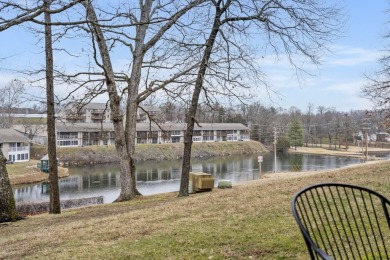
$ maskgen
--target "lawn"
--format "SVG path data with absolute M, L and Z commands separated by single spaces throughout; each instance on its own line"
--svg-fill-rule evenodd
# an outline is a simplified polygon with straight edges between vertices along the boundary
M 7 171 L 12 185 L 24 184 L 33 183 L 44 181 L 48 179 L 48 174 L 40 171 L 37 167 L 37 163 L 41 161 L 35 160 L 31 160 L 27 162 L 20 162 L 12 164 L 7 164 Z M 58 173 L 59 177 L 64 177 L 69 176 L 68 169 L 62 167 L 58 167 Z
M 308 185 L 321 182 L 341 182 L 361 185 L 373 189 L 390 198 L 390 162 L 385 161 L 340 169 L 318 172 L 269 174 L 262 179 L 234 186 L 230 189 L 215 189 L 211 192 L 194 194 L 184 198 L 178 198 L 176 193 L 170 193 L 140 197 L 130 202 L 110 204 L 63 211 L 61 215 L 50 215 L 46 214 L 29 217 L 25 220 L 0 225 L 0 258 L 12 259 L 29 258 L 52 259 L 110 259 L 308 259 L 306 247 L 291 213 L 290 203 L 294 193 Z

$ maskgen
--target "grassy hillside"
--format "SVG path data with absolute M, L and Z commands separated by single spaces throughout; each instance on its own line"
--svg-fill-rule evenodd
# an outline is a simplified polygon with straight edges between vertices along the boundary
M 195 194 L 185 198 L 178 198 L 176 193 L 171 193 L 141 197 L 129 202 L 109 204 L 65 211 L 60 215 L 41 215 L 30 217 L 22 221 L 0 225 L 0 258 L 11 259 L 53 259 L 54 255 L 58 259 L 309 259 L 305 244 L 292 215 L 290 204 L 294 193 L 308 185 L 321 182 L 341 182 L 361 185 L 373 189 L 390 198 L 390 162 L 384 162 L 321 172 L 291 173 L 270 174 L 262 179 L 235 186 L 231 189 L 215 189 L 211 192 Z M 390 231 L 385 239 L 390 242 Z
M 46 124 L 47 121 L 46 118 L 37 118 L 19 117 L 14 117 L 13 119 L 13 123 L 16 124 L 21 124 L 25 125 L 34 124 Z
M 119 161 L 114 146 L 88 146 L 86 147 L 72 147 L 66 148 L 62 147 L 57 149 L 57 155 L 60 161 L 65 163 L 76 164 L 100 163 L 113 162 Z M 261 143 L 253 141 L 246 141 L 244 142 L 223 142 L 195 143 L 193 144 L 192 155 L 194 157 L 203 157 L 216 156 L 262 152 L 266 152 L 266 148 Z M 141 144 L 136 146 L 136 159 L 141 161 L 148 160 L 169 160 L 181 158 L 183 151 L 183 144 Z M 47 153 L 47 147 L 35 145 L 32 148 L 32 158 L 39 159 Z

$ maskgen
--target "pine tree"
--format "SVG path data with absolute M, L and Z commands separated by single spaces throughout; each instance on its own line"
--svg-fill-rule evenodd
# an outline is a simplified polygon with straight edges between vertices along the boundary
M 296 151 L 296 148 L 303 145 L 303 139 L 304 141 L 303 132 L 303 128 L 299 121 L 296 119 L 295 118 L 292 122 L 292 124 L 288 132 L 288 136 L 290 143 L 295 149 Z

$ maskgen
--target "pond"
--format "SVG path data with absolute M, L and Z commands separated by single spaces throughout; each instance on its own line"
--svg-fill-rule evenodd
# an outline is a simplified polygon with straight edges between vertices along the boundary
M 97 196 L 103 196 L 105 203 L 110 203 L 116 199 L 120 192 L 119 164 L 102 164 L 79 167 L 69 167 L 70 176 L 59 180 L 60 190 L 60 196 L 61 200 L 92 197 Z M 252 180 L 259 178 L 260 172 L 257 153 L 252 155 L 246 155 L 219 157 L 203 158 L 197 158 L 192 160 L 192 171 L 209 173 L 213 175 L 215 179 L 215 186 L 222 179 L 231 180 L 233 184 Z M 181 160 L 175 160 L 173 161 L 150 161 L 137 163 L 137 187 L 143 195 L 148 195 L 179 190 L 181 169 Z M 278 154 L 276 160 L 276 172 L 320 170 L 336 168 L 353 164 L 357 164 L 362 162 L 361 158 L 356 158 L 316 155 L 300 154 L 290 154 L 288 155 Z M 37 184 L 23 185 L 14 187 L 14 195 L 16 202 L 25 202 L 32 203 L 45 201 L 49 201 L 49 197 L 48 184 L 42 183 Z M 263 158 L 261 169 L 261 174 L 274 172 L 274 156 L 272 153 L 262 154 Z

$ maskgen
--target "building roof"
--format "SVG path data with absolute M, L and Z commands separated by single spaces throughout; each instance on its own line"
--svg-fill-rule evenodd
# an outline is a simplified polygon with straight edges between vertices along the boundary
M 91 102 L 87 104 L 83 107 L 86 109 L 94 109 L 103 110 L 108 109 L 106 110 L 110 109 L 110 108 L 109 104 L 103 103 L 99 103 Z
M 200 130 L 249 130 L 249 128 L 244 125 L 240 123 L 199 123 L 199 125 L 195 124 L 194 129 L 195 131 Z M 169 131 L 182 130 L 186 130 L 186 123 L 167 123 L 159 124 L 160 128 L 155 124 L 150 125 L 149 123 L 138 123 L 137 126 L 137 131 L 149 131 L 151 130 L 156 131 L 160 129 L 161 128 L 164 130 Z
M 41 158 L 41 159 L 39 160 L 44 161 L 42 160 L 47 161 L 49 160 L 49 157 L 47 153 L 46 155 Z
M 60 122 L 62 123 L 56 123 L 56 131 L 59 132 L 88 132 L 107 131 L 114 131 L 114 128 L 112 123 L 64 123 Z
M 57 123 L 56 128 L 58 132 L 85 132 L 108 131 L 115 131 L 112 123 Z M 166 131 L 178 131 L 186 129 L 186 123 L 164 123 L 159 125 L 146 123 L 137 123 L 136 130 L 139 131 L 158 131 L 162 129 Z M 199 126 L 195 124 L 194 130 L 250 130 L 248 127 L 240 123 L 199 123 Z
M 29 140 L 27 137 L 17 131 L 13 129 L 10 129 L 0 128 L 0 143 L 4 143 L 21 142 L 28 142 Z

